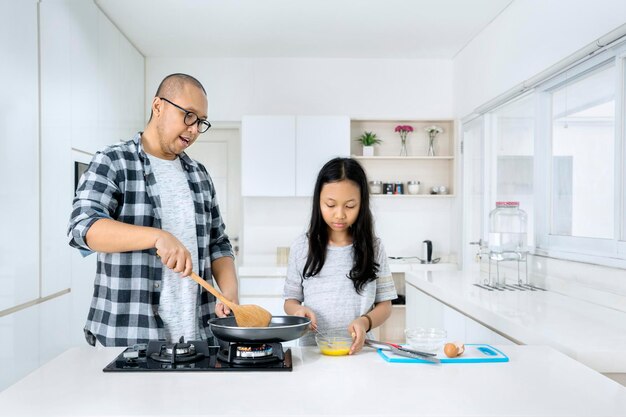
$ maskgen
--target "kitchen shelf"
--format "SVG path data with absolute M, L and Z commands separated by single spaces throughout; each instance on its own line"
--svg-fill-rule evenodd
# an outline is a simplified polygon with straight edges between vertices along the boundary
M 370 181 L 380 181 L 384 183 L 419 181 L 421 193 L 416 195 L 388 195 L 382 194 L 373 196 L 387 200 L 393 197 L 418 201 L 425 198 L 454 198 L 456 189 L 455 184 L 455 169 L 456 157 L 455 124 L 454 120 L 408 120 L 404 119 L 390 120 L 374 120 L 352 119 L 350 126 L 350 134 L 351 138 L 350 151 L 352 158 L 360 162 L 365 170 Z M 375 156 L 362 156 L 362 146 L 356 139 L 364 132 L 374 132 L 382 142 L 374 146 Z M 428 135 L 424 129 L 433 125 L 441 126 L 444 130 L 435 138 L 435 156 L 428 156 Z M 406 140 L 408 156 L 400 156 L 401 139 L 395 129 L 397 125 L 409 125 L 413 127 Z M 450 194 L 440 195 L 430 195 L 430 189 L 436 186 L 445 186 Z
M 455 158 L 452 156 L 370 156 L 372 157 L 367 156 L 351 155 L 352 158 L 358 160 L 372 161 L 379 160 L 452 160 Z
M 451 198 L 456 196 L 453 194 L 418 194 L 414 195 L 408 194 L 371 194 L 370 192 L 370 197 L 377 198 L 389 198 L 387 199 L 398 198 L 402 199 L 409 198 Z

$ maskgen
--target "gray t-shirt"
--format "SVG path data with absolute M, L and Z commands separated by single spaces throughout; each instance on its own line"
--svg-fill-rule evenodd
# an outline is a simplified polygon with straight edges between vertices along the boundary
M 187 178 L 183 169 L 179 158 L 172 160 L 164 160 L 151 155 L 148 155 L 156 180 L 162 208 L 162 229 L 171 233 L 190 251 L 192 259 L 194 272 L 198 273 L 198 252 L 194 206 Z M 185 340 L 199 340 L 202 333 L 199 327 L 198 308 L 200 287 L 190 278 L 182 278 L 179 274 L 164 266 L 158 312 L 164 323 L 166 336 L 168 341 L 178 341 L 180 337 L 184 335 Z
M 337 329 L 346 329 L 351 322 L 358 317 L 370 311 L 376 303 L 396 299 L 397 295 L 384 248 L 380 239 L 376 239 L 375 246 L 376 261 L 379 265 L 378 278 L 366 284 L 360 296 L 356 291 L 353 284 L 348 275 L 353 265 L 353 244 L 341 247 L 333 246 L 328 246 L 324 265 L 317 275 L 304 279 L 303 270 L 308 254 L 308 244 L 307 237 L 303 234 L 291 245 L 287 274 L 283 296 L 285 300 L 290 299 L 298 300 L 311 309 L 316 314 L 318 327 L 321 332 Z M 309 333 L 299 340 L 300 345 L 315 345 L 314 336 Z

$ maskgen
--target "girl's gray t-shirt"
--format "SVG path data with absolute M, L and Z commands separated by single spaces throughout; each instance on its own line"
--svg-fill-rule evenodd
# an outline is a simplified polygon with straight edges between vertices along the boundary
M 283 295 L 284 299 L 295 299 L 312 309 L 316 316 L 319 330 L 323 332 L 337 329 L 346 330 L 349 324 L 358 317 L 370 311 L 376 303 L 396 299 L 397 295 L 384 248 L 382 242 L 377 238 L 375 242 L 375 251 L 376 261 L 379 265 L 378 278 L 366 284 L 360 295 L 356 292 L 353 282 L 347 277 L 353 265 L 353 245 L 339 247 L 335 246 L 328 246 L 324 265 L 317 275 L 304 279 L 303 270 L 308 254 L 308 239 L 303 233 L 291 246 L 286 280 Z M 302 337 L 299 341 L 299 345 L 315 345 L 314 335 L 309 333 Z

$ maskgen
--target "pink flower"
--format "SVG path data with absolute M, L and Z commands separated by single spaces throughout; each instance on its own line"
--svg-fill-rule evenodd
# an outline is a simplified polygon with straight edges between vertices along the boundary
M 406 141 L 408 133 L 413 132 L 413 127 L 409 125 L 399 125 L 395 127 L 395 132 L 398 132 L 401 139 L 401 144 L 402 142 L 400 155 L 403 156 L 407 156 Z
M 399 125 L 395 127 L 395 132 L 403 132 L 407 133 L 409 132 L 413 132 L 413 127 L 409 125 Z

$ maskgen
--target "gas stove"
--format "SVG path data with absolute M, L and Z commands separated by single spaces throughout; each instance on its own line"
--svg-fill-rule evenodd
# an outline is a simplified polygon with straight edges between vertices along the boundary
M 290 349 L 284 351 L 281 343 L 228 343 L 221 346 L 212 344 L 212 340 L 191 341 L 185 342 L 182 337 L 178 343 L 172 343 L 156 340 L 126 348 L 121 354 L 104 368 L 105 372 L 198 371 L 292 371 L 292 358 Z

